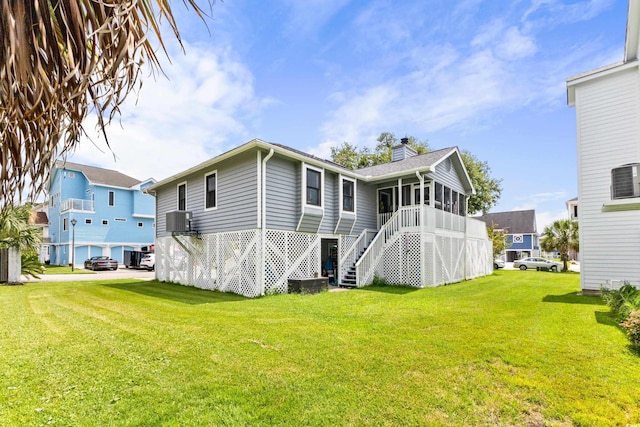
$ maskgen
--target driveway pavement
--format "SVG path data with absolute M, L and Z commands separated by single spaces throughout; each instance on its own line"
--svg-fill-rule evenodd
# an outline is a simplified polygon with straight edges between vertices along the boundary
M 574 264 L 569 264 L 569 270 L 571 271 L 580 272 L 580 264 L 578 263 Z M 504 269 L 507 270 L 516 270 L 513 266 L 513 262 L 506 262 L 505 265 Z
M 115 271 L 96 271 L 95 274 L 71 274 L 49 275 L 41 275 L 39 279 L 22 276 L 21 278 L 23 282 L 58 282 L 81 281 L 92 281 L 118 279 L 132 279 L 151 280 L 155 279 L 155 271 L 151 271 L 134 269 L 128 269 L 121 267 Z

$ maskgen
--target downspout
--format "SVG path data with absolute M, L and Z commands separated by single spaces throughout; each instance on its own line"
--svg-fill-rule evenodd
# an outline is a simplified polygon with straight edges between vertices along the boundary
M 261 288 L 261 295 L 265 296 L 265 271 L 266 267 L 265 264 L 266 258 L 265 254 L 266 250 L 266 222 L 267 224 L 266 215 L 266 164 L 274 154 L 274 149 L 271 148 L 267 156 L 262 160 L 261 177 L 262 184 L 261 187 L 262 194 L 261 199 L 261 206 L 259 207 L 261 210 L 261 253 L 260 257 L 261 265 L 260 272 Z
M 420 249 L 421 269 L 420 274 L 421 286 L 424 287 L 426 283 L 425 261 L 424 240 L 424 228 L 425 224 L 424 211 L 424 176 L 418 171 L 416 171 L 416 175 L 419 181 L 420 189 Z

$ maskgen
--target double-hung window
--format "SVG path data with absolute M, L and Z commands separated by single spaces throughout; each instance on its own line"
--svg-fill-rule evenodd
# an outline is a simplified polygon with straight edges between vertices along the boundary
M 343 178 L 342 181 L 342 210 L 346 212 L 355 212 L 355 182 L 351 180 Z
M 322 205 L 322 175 L 321 171 L 307 167 L 306 172 L 306 204 L 309 205 L 321 207 Z
M 205 209 L 213 209 L 217 207 L 217 171 L 215 171 L 206 175 L 205 176 Z
M 178 184 L 177 189 L 177 204 L 178 210 L 182 211 L 186 210 L 186 201 L 187 185 L 185 181 L 184 183 Z

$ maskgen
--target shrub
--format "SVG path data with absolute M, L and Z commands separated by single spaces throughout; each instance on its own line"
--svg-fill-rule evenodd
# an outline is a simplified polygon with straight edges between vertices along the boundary
M 631 312 L 626 320 L 621 323 L 621 325 L 624 329 L 629 339 L 634 347 L 640 348 L 640 310 L 636 310 Z
M 616 314 L 616 318 L 620 321 L 627 319 L 632 311 L 636 310 L 640 310 L 640 290 L 629 284 L 629 282 L 625 281 L 623 286 L 616 290 L 607 289 L 601 288 L 601 294 L 604 301 L 611 309 Z
M 386 278 L 380 277 L 376 275 L 375 275 L 371 284 L 373 286 L 389 286 L 390 284 Z

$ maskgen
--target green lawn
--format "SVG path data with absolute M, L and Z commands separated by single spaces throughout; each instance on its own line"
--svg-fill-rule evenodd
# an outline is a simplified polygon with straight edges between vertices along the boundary
M 253 299 L 149 281 L 116 281 L 31 284 L 0 288 L 0 425 L 221 426 L 287 426 L 532 425 L 620 425 L 640 423 L 640 361 L 598 297 L 577 296 L 579 275 L 537 272 L 500 271 L 486 278 L 433 289 L 376 288 L 312 295 L 280 295 Z
M 73 272 L 71 267 L 67 266 L 45 265 L 45 270 L 43 274 L 46 275 L 69 274 L 95 274 L 95 272 L 76 267 L 75 266 Z

